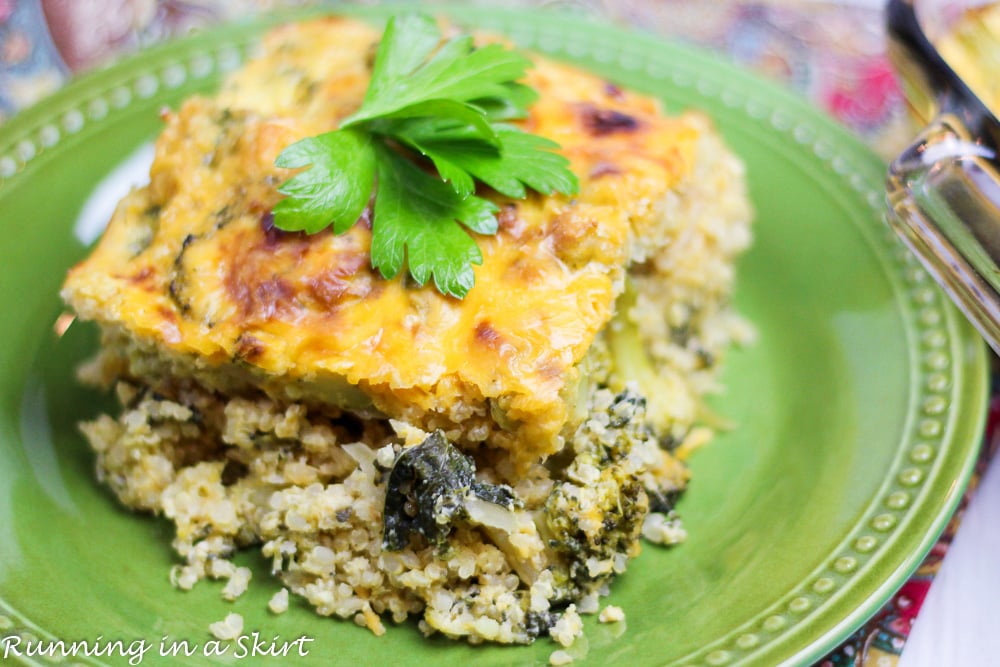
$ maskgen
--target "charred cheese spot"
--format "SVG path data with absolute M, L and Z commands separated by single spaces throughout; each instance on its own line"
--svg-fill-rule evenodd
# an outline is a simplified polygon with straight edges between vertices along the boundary
M 244 332 L 239 335 L 234 343 L 234 357 L 239 360 L 243 360 L 247 362 L 252 363 L 261 358 L 265 351 L 265 347 L 261 341 L 251 334 Z
M 134 273 L 128 276 L 127 279 L 132 285 L 140 286 L 147 291 L 156 289 L 156 285 L 154 284 L 155 272 L 153 268 L 149 266 L 143 266 Z
M 503 340 L 501 335 L 489 322 L 485 320 L 476 325 L 474 336 L 474 340 L 481 345 L 494 351 L 499 349 Z
M 322 271 L 316 276 L 306 278 L 306 286 L 309 293 L 321 306 L 329 310 L 334 310 L 347 295 L 362 298 L 371 293 L 371 281 L 355 280 L 361 269 L 366 265 L 367 257 L 361 252 L 350 254 L 345 253 L 340 264 Z
M 168 344 L 176 344 L 181 342 L 182 338 L 182 334 L 175 311 L 167 307 L 161 305 L 155 309 L 156 317 L 156 330 L 162 340 Z
M 604 87 L 604 94 L 609 98 L 613 100 L 621 100 L 625 98 L 625 94 L 621 87 L 612 82 L 605 82 Z
M 524 225 L 518 214 L 518 208 L 516 203 L 512 202 L 508 202 L 502 206 L 497 216 L 497 220 L 499 229 L 517 239 L 524 230 Z
M 597 179 L 603 176 L 614 175 L 621 175 L 622 172 L 620 168 L 614 164 L 608 163 L 601 163 L 599 162 L 592 167 L 588 175 L 591 180 Z
M 287 282 L 278 276 L 272 276 L 265 279 L 247 280 L 249 272 L 238 270 L 242 267 L 238 265 L 238 269 L 228 274 L 225 282 L 230 294 L 240 307 L 242 318 L 249 322 L 267 321 L 273 318 L 293 316 L 297 306 L 294 300 L 295 292 Z
M 223 273 L 222 284 L 224 294 L 237 308 L 236 316 L 245 325 L 266 322 L 276 318 L 293 318 L 300 307 L 295 298 L 297 292 L 284 275 L 308 253 L 310 242 L 306 237 L 293 239 L 284 243 L 272 244 L 256 229 L 242 230 L 219 241 L 220 249 L 219 265 Z
M 614 133 L 623 133 L 634 132 L 640 129 L 640 121 L 634 116 L 612 108 L 600 108 L 589 105 L 585 105 L 580 108 L 580 113 L 583 125 L 594 137 L 599 137 Z

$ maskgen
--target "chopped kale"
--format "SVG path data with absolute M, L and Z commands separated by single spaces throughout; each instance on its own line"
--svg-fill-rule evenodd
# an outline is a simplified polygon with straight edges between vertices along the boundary
M 537 611 L 528 611 L 525 616 L 525 631 L 528 637 L 532 640 L 547 633 L 555 625 L 559 618 L 559 613 L 548 611 L 535 612 Z
M 650 504 L 649 511 L 667 514 L 674 510 L 676 503 L 683 493 L 683 490 L 672 490 L 668 491 L 659 489 L 652 489 L 648 488 L 646 489 Z
M 475 480 L 475 465 L 472 458 L 462 453 L 449 442 L 441 431 L 435 431 L 420 444 L 405 450 L 397 458 L 387 480 L 384 510 L 383 549 L 397 551 L 407 546 L 413 533 L 419 533 L 442 552 L 447 552 L 449 536 L 455 520 L 467 517 L 464 500 L 471 494 L 485 501 L 512 509 L 516 503 L 513 490 L 504 485 L 491 485 Z

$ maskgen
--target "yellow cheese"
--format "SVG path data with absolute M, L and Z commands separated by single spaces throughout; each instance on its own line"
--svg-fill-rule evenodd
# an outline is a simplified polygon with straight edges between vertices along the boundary
M 567 400 L 578 377 L 575 368 L 611 317 L 629 263 L 652 253 L 660 243 L 664 200 L 690 171 L 701 125 L 663 115 L 654 100 L 620 89 L 588 73 L 538 58 L 526 81 L 541 93 L 524 128 L 556 140 L 582 183 L 579 194 L 512 201 L 492 195 L 501 207 L 498 235 L 477 238 L 485 259 L 475 271 L 476 286 L 460 301 L 400 278 L 386 281 L 369 266 L 370 225 L 364 219 L 344 235 L 287 233 L 272 229 L 270 211 L 281 196 L 276 188 L 292 174 L 273 165 L 276 154 L 295 140 L 333 129 L 362 102 L 378 32 L 361 22 L 332 18 L 281 27 L 267 36 L 262 55 L 234 75 L 215 98 L 194 98 L 166 115 L 148 185 L 124 199 L 93 254 L 70 272 L 62 294 L 79 314 L 153 350 L 177 368 L 198 368 L 199 378 L 237 374 L 272 396 L 357 407 L 370 403 L 381 414 L 421 425 L 457 429 L 466 443 L 484 439 L 483 423 L 493 429 L 489 444 L 517 452 L 527 462 L 558 450 L 572 406 Z

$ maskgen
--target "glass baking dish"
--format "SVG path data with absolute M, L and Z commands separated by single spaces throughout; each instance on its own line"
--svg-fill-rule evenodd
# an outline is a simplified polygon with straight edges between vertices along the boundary
M 926 126 L 914 142 L 891 163 L 887 181 L 888 221 L 995 350 L 1000 352 L 1000 155 L 1000 122 L 987 105 L 956 72 L 936 45 L 971 11 L 982 11 L 987 2 L 944 2 L 940 0 L 889 0 L 887 7 L 889 55 L 897 71 L 910 109 Z M 991 67 L 985 60 L 980 66 Z

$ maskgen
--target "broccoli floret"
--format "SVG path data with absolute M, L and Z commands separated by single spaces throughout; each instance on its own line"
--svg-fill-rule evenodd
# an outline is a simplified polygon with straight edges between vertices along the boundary
M 630 454 L 633 446 L 650 438 L 644 419 L 644 399 L 628 389 L 614 397 L 605 389 L 594 394 L 597 403 L 591 417 L 578 428 L 571 443 L 576 456 L 565 472 L 565 479 L 556 484 L 546 500 L 544 533 L 548 539 L 549 548 L 560 558 L 562 567 L 555 570 L 560 600 L 576 600 L 610 580 L 624 569 L 625 562 L 638 554 L 641 529 L 648 510 L 648 499 Z
M 407 547 L 413 532 L 421 534 L 443 554 L 448 551 L 448 539 L 455 521 L 460 518 L 468 518 L 464 500 L 471 494 L 483 500 L 512 510 L 515 506 L 515 496 L 512 489 L 505 485 L 491 485 L 475 480 L 475 465 L 473 459 L 452 446 L 441 431 L 435 431 L 420 444 L 405 450 L 397 458 L 387 479 L 383 521 L 383 549 L 397 551 Z

